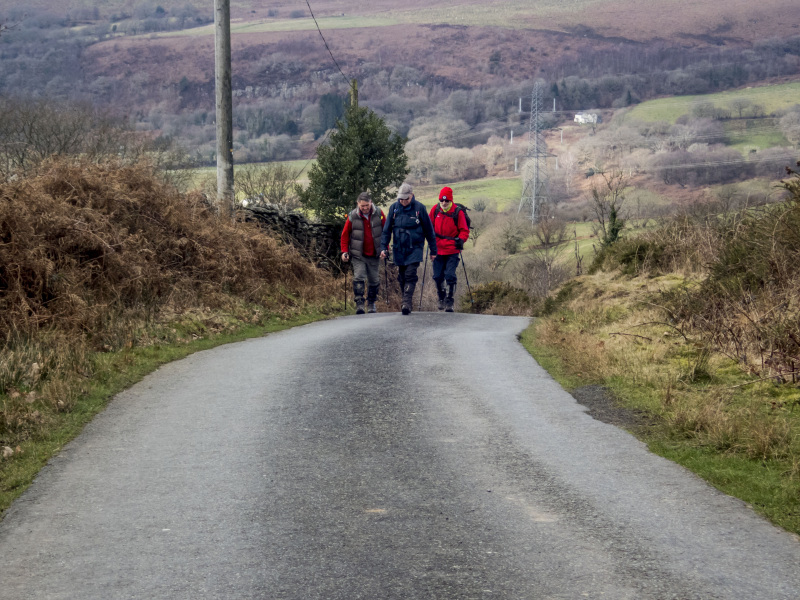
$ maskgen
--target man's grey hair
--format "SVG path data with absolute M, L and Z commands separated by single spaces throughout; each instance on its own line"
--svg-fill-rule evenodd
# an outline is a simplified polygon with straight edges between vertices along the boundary
M 372 201 L 372 197 L 370 193 L 366 191 L 360 193 L 357 199 L 357 202 L 370 202 Z

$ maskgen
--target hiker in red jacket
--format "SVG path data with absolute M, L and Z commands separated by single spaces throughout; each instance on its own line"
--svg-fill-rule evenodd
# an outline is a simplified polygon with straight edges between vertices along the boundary
M 454 294 L 457 283 L 456 270 L 458 266 L 460 253 L 469 236 L 469 230 L 464 209 L 453 202 L 453 193 L 451 187 L 443 187 L 439 194 L 439 202 L 430 210 L 430 219 L 433 225 L 437 243 L 438 254 L 433 260 L 433 278 L 435 282 L 438 295 L 438 309 L 453 313 L 454 301 Z M 445 290 L 445 281 L 448 286 Z
M 353 260 L 353 289 L 356 306 L 356 314 L 364 314 L 364 294 L 365 282 L 369 284 L 366 299 L 368 312 L 375 313 L 380 280 L 379 275 L 379 254 L 385 214 L 373 204 L 370 192 L 362 192 L 357 199 L 357 206 L 348 216 L 341 237 L 342 261 L 347 262 Z

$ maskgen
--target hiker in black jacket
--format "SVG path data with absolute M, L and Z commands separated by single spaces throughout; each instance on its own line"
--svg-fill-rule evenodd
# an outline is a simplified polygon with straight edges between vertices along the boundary
M 407 315 L 411 313 L 414 290 L 418 279 L 417 270 L 423 259 L 423 247 L 427 238 L 431 257 L 437 256 L 437 247 L 432 225 L 426 207 L 415 200 L 412 185 L 403 182 L 398 192 L 397 201 L 390 206 L 381 239 L 381 258 L 386 258 L 389 248 L 389 244 L 392 240 L 394 262 L 399 268 L 398 280 L 402 291 L 402 314 Z

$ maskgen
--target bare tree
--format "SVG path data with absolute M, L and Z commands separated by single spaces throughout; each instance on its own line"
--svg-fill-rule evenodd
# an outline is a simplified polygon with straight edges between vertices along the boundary
M 488 213 L 484 211 L 477 212 L 471 218 L 471 224 L 469 238 L 471 240 L 474 247 L 478 240 L 491 224 L 494 220 L 494 213 Z
M 516 214 L 507 218 L 501 229 L 500 236 L 501 247 L 507 254 L 511 255 L 516 254 L 529 231 L 531 225 L 529 220 Z
M 565 190 L 566 190 L 567 195 L 571 195 L 574 187 L 574 180 L 578 167 L 578 162 L 575 156 L 572 152 L 568 152 L 560 157 L 560 161 L 561 169 L 563 169 Z
M 2 99 L 0 103 L 0 167 L 3 176 L 8 177 L 15 171 L 28 171 L 50 156 L 80 154 L 91 158 L 112 154 L 117 155 L 131 144 L 131 135 L 118 122 L 87 105 L 77 104 L 67 105 L 41 100 Z
M 729 105 L 733 111 L 735 111 L 740 119 L 743 117 L 743 113 L 746 109 L 752 105 L 752 101 L 746 98 L 733 98 L 729 103 Z
M 779 121 L 781 130 L 788 141 L 795 145 L 800 145 L 800 111 L 792 111 L 783 116 Z
M 270 204 L 278 206 L 285 210 L 290 210 L 299 206 L 299 202 L 294 192 L 297 175 L 296 171 L 282 164 L 268 163 L 264 165 L 256 165 L 252 164 L 242 167 L 237 173 L 236 183 L 237 191 L 244 195 L 250 204 Z
M 628 186 L 627 178 L 621 170 L 614 170 L 609 173 L 600 171 L 596 172 L 595 181 L 591 184 L 589 201 L 596 219 L 596 234 L 604 246 L 612 245 L 618 238 L 620 233 L 624 227 L 624 221 L 622 217 L 622 211 Z
M 549 207 L 545 206 L 542 211 L 540 221 L 536 224 L 533 233 L 536 244 L 532 249 L 532 257 L 528 265 L 539 274 L 541 295 L 545 296 L 566 278 L 566 269 L 560 264 L 562 256 L 568 248 L 569 235 L 567 231 L 566 223 L 555 215 Z

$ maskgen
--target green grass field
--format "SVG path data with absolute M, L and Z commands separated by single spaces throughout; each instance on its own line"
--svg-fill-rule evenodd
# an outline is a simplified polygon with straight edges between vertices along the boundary
M 575 21 L 575 16 L 581 14 L 581 9 L 597 3 L 595 0 L 573 0 L 567 4 L 560 0 L 540 0 L 534 3 L 526 0 L 508 2 L 473 4 L 450 6 L 440 6 L 433 4 L 427 9 L 408 11 L 392 11 L 392 15 L 417 24 L 434 23 L 445 23 L 457 25 L 488 26 L 515 28 L 528 27 L 532 21 L 544 18 L 557 18 L 566 25 Z
M 788 147 L 793 145 L 785 137 L 778 128 L 777 119 L 754 119 L 729 121 L 725 125 L 728 145 L 746 155 L 752 150 L 760 150 L 773 147 Z
M 766 115 L 792 107 L 800 102 L 800 82 L 794 82 L 785 84 L 749 88 L 705 95 L 685 96 L 679 96 L 648 101 L 639 104 L 628 113 L 629 118 L 641 121 L 665 121 L 674 123 L 679 116 L 691 113 L 693 104 L 699 101 L 708 102 L 719 108 L 730 108 L 730 104 L 733 100 L 746 99 L 763 107 Z
M 236 20 L 231 22 L 231 34 L 238 34 L 272 32 L 303 31 L 317 30 L 313 19 L 307 17 L 295 19 L 246 21 Z M 322 31 L 328 30 L 356 28 L 382 27 L 400 24 L 406 21 L 384 16 L 356 16 L 346 17 L 328 17 L 316 18 Z M 156 34 L 157 37 L 195 36 L 214 36 L 214 24 L 200 27 L 172 32 L 165 32 Z
M 579 15 L 582 7 L 595 4 L 597 0 L 573 0 L 567 9 L 561 0 L 543 0 L 533 4 L 524 0 L 498 3 L 471 3 L 461 4 L 454 2 L 446 6 L 439 4 L 421 9 L 392 9 L 372 15 L 361 15 L 317 16 L 316 20 L 322 30 L 383 27 L 402 24 L 444 24 L 515 28 L 528 27 L 532 19 L 557 18 L 568 25 L 575 20 L 574 15 Z M 231 34 L 248 33 L 302 31 L 315 30 L 317 26 L 309 15 L 303 18 L 282 18 L 248 21 L 237 19 L 231 22 Z M 214 24 L 180 31 L 157 33 L 155 37 L 196 36 L 214 35 Z M 149 37 L 154 34 L 145 34 Z
M 308 172 L 316 160 L 302 159 L 304 160 L 277 161 L 270 163 L 255 163 L 258 165 L 283 165 L 292 169 L 296 172 L 302 171 L 297 181 L 302 185 L 308 184 Z M 216 177 L 216 167 L 201 167 L 190 170 L 191 185 L 199 187 L 202 181 L 211 177 Z M 234 167 L 234 180 L 235 182 L 236 172 L 248 165 L 246 164 L 236 164 Z
M 520 177 L 515 178 L 488 178 L 454 183 L 448 185 L 453 189 L 454 201 L 470 206 L 479 198 L 487 200 L 487 208 L 494 211 L 501 212 L 513 206 L 518 206 L 522 191 L 522 182 Z M 431 206 L 436 200 L 439 191 L 446 183 L 441 185 L 423 185 L 415 187 L 415 194 L 418 200 L 427 206 Z

